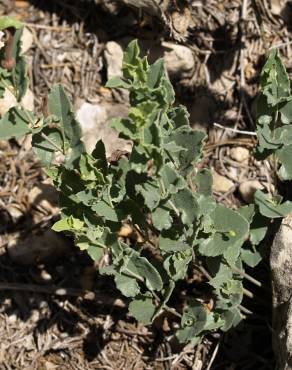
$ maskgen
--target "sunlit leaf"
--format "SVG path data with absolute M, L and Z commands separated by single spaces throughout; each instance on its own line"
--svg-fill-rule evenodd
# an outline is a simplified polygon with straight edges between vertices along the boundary
M 156 308 L 152 301 L 152 300 L 151 296 L 141 295 L 139 295 L 130 303 L 129 308 L 130 313 L 135 317 L 135 319 L 142 323 L 146 325 L 150 324 L 155 313 Z
M 17 107 L 12 107 L 0 120 L 0 139 L 5 139 L 16 138 L 24 136 L 32 131 L 27 118 L 24 117 L 22 113 L 22 109 Z M 30 112 L 27 111 L 29 116 L 29 117 L 33 117 Z
M 255 203 L 259 206 L 259 210 L 262 215 L 269 218 L 281 218 L 286 216 L 290 213 L 292 212 L 292 202 L 290 201 L 286 201 L 282 203 L 280 203 L 278 199 L 269 197 L 269 195 L 261 191 L 262 190 L 257 190 L 254 197 L 255 201 Z
M 8 16 L 1 16 L 0 19 L 0 30 L 2 30 L 7 28 L 11 28 L 19 29 L 23 27 L 23 23 L 17 20 L 16 18 Z

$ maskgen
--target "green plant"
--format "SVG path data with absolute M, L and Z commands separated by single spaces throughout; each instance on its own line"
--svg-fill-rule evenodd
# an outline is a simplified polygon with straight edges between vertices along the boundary
M 261 75 L 261 92 L 258 98 L 257 105 L 257 121 L 258 151 L 261 157 L 265 158 L 273 154 L 276 160 L 280 163 L 279 174 L 283 180 L 292 180 L 292 164 L 291 160 L 292 148 L 292 98 L 289 77 L 281 60 L 276 49 L 273 49 L 266 63 L 263 68 Z
M 98 270 L 103 275 L 113 276 L 116 286 L 129 301 L 129 310 L 135 318 L 145 324 L 150 324 L 157 317 L 168 312 L 177 317 L 179 325 L 176 335 L 181 342 L 197 343 L 206 332 L 217 329 L 226 331 L 241 320 L 240 306 L 244 290 L 242 285 L 243 261 L 253 267 L 259 262 L 260 256 L 255 247 L 265 236 L 267 224 L 259 214 L 258 209 L 267 217 L 272 217 L 265 210 L 259 194 L 256 206 L 250 205 L 235 211 L 216 203 L 212 196 L 212 176 L 209 170 L 195 167 L 201 159 L 205 135 L 190 128 L 186 108 L 174 105 L 174 92 L 161 59 L 149 66 L 146 57 L 140 58 L 137 41 L 131 42 L 125 51 L 123 63 L 123 78 L 113 78 L 106 86 L 113 88 L 123 88 L 129 90 L 131 107 L 127 118 L 114 118 L 109 124 L 123 137 L 132 140 L 133 146 L 131 154 L 111 163 L 107 161 L 104 145 L 100 140 L 91 154 L 85 151 L 78 123 L 74 117 L 71 106 L 62 86 L 57 85 L 49 92 L 47 115 L 39 116 L 23 107 L 20 102 L 26 87 L 26 75 L 19 49 L 19 37 L 14 36 L 14 56 L 16 63 L 12 70 L 0 68 L 0 85 L 14 93 L 19 103 L 0 120 L 0 138 L 5 139 L 31 134 L 33 149 L 60 193 L 61 219 L 52 227 L 56 231 L 66 231 L 74 235 L 76 245 L 98 261 L 106 254 L 109 262 Z M 208 290 L 203 294 L 184 297 L 180 294 L 181 281 L 191 277 L 195 269 L 200 269 L 208 279 Z M 128 225 L 140 235 L 139 239 L 128 242 L 119 235 L 122 225 Z M 183 309 L 173 298 L 183 301 Z M 1 55 L 1 60 L 5 59 L 5 49 Z
M 273 49 L 270 54 L 262 70 L 260 79 L 261 87 L 261 91 L 257 98 L 256 105 L 257 132 L 258 142 L 256 155 L 261 159 L 271 158 L 278 176 L 282 180 L 292 180 L 292 163 L 291 159 L 292 153 L 292 99 L 290 83 L 288 75 L 280 57 L 277 49 Z M 266 194 L 258 190 L 255 195 L 255 202 L 259 208 L 259 213 L 269 219 L 286 217 L 292 210 L 292 201 L 281 202 L 283 198 L 279 195 Z

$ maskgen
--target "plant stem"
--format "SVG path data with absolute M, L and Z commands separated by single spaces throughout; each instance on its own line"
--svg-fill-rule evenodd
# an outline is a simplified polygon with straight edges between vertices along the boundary
M 257 280 L 248 274 L 244 271 L 241 270 L 234 266 L 230 266 L 230 268 L 231 268 L 233 272 L 237 273 L 251 282 L 255 285 L 260 286 L 258 287 L 262 287 L 262 283 Z
M 198 268 L 206 278 L 210 281 L 212 278 L 211 276 L 204 267 L 200 265 L 196 265 Z M 243 288 L 243 294 L 250 298 L 254 298 L 254 294 L 252 292 L 245 288 Z
M 183 316 L 179 313 L 173 308 L 169 307 L 166 305 L 162 308 L 166 309 L 164 310 L 167 311 L 181 319 L 182 317 Z
M 60 152 L 64 155 L 65 155 L 64 152 L 61 147 L 60 147 L 50 139 L 47 135 L 42 132 L 41 133 L 41 137 L 42 137 L 48 141 L 56 150 Z M 28 120 L 28 124 L 29 122 L 33 128 L 34 125 L 34 122 L 32 121 L 30 116 L 29 115 L 27 111 L 22 104 L 19 104 L 23 111 L 23 112 L 26 116 Z
M 225 130 L 228 131 L 229 131 L 240 134 L 252 136 L 257 136 L 257 133 L 252 131 L 246 131 L 240 130 L 233 128 L 226 127 L 218 123 L 214 123 L 214 126 Z
M 60 152 L 64 155 L 64 153 L 61 147 L 60 147 L 51 140 L 47 135 L 42 132 L 41 134 L 41 138 L 42 137 L 48 141 L 56 150 Z

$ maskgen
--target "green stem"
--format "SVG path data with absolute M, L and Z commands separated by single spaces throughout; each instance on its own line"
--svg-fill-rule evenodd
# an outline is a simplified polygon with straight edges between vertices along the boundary
M 64 155 L 64 153 L 62 149 L 63 148 L 61 148 L 50 139 L 47 135 L 42 132 L 41 131 L 41 136 L 45 139 L 58 151 Z
M 66 155 L 65 154 L 61 147 L 60 147 L 50 139 L 47 135 L 42 132 L 40 133 L 41 137 L 42 137 L 46 140 L 58 151 L 64 155 Z M 34 123 L 29 115 L 27 111 L 21 103 L 19 103 L 19 105 L 21 108 L 23 112 L 26 116 L 28 120 L 28 123 L 33 127 L 34 127 Z
M 167 155 L 174 166 L 178 171 L 179 168 L 176 164 L 172 156 L 169 151 L 165 149 L 166 150 L 164 150 Z
M 145 284 L 145 283 L 144 279 L 134 273 L 126 268 L 123 268 L 121 272 L 122 273 L 126 273 L 126 275 L 130 275 L 129 276 L 134 278 L 141 282 L 141 283 Z
M 255 285 L 260 286 L 258 287 L 262 287 L 262 283 L 257 280 L 248 274 L 244 271 L 241 270 L 234 266 L 230 266 L 230 267 L 233 271 L 233 272 L 237 273 L 251 282 Z
M 114 209 L 114 206 L 111 199 L 110 194 L 110 188 L 108 185 L 107 190 L 107 194 L 109 203 L 112 209 L 113 207 Z

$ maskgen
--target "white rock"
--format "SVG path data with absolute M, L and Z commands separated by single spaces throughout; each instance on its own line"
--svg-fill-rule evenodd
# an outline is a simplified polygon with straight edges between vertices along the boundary
M 32 46 L 34 38 L 32 33 L 28 28 L 24 27 L 23 32 L 21 38 L 21 54 L 25 54 Z
M 46 270 L 44 265 L 40 265 L 35 269 L 31 269 L 30 274 L 34 281 L 39 284 L 46 284 L 52 282 L 52 275 Z
M 14 95 L 7 89 L 5 89 L 4 96 L 0 100 L 0 115 L 1 117 L 11 108 L 16 105 L 17 105 L 17 101 Z M 21 102 L 26 109 L 33 111 L 34 109 L 34 96 L 31 90 L 28 89 L 25 94 L 21 101 Z
M 7 350 L 5 345 L 3 344 L 1 344 L 0 349 L 0 364 L 6 363 L 7 362 L 6 357 Z
M 32 320 L 32 322 L 37 323 L 40 319 L 40 314 L 39 310 L 35 309 L 34 309 L 30 311 L 32 312 L 31 313 L 30 320 Z
M 17 314 L 15 313 L 11 314 L 7 317 L 7 319 L 10 325 L 11 324 L 15 324 L 18 320 Z
M 226 193 L 227 192 L 234 186 L 234 183 L 226 177 L 219 174 L 215 171 L 212 172 L 213 176 L 213 191 L 218 192 Z
M 59 365 L 54 364 L 54 363 L 49 361 L 45 361 L 45 370 L 55 370 L 57 369 Z
M 82 131 L 82 139 L 88 152 L 91 153 L 94 149 L 96 143 L 101 136 L 98 128 L 107 120 L 107 116 L 105 108 L 97 104 L 93 104 L 84 102 L 76 113 L 76 117 L 80 124 Z
M 76 114 L 76 116 L 80 124 L 82 131 L 82 139 L 85 145 L 87 151 L 91 153 L 93 150 L 97 141 L 102 139 L 105 145 L 107 157 L 111 157 L 114 152 L 118 151 L 123 151 L 130 152 L 132 146 L 130 141 L 125 140 L 118 137 L 118 133 L 116 131 L 109 127 L 108 122 L 107 122 L 110 117 L 110 113 L 111 107 L 106 108 L 98 104 L 93 104 L 84 102 L 79 109 Z M 120 114 L 116 114 L 117 116 Z
M 243 147 L 235 147 L 230 150 L 230 157 L 234 160 L 238 162 L 243 162 L 249 159 L 250 154 L 248 149 Z
M 5 41 L 4 43 L 5 37 L 5 33 L 2 31 L 0 31 L 0 49 L 2 49 L 5 45 Z
M 265 187 L 257 180 L 249 180 L 240 184 L 239 188 L 239 192 L 241 196 L 246 203 L 251 203 L 253 202 L 254 194 L 258 189 L 262 189 Z
M 38 235 L 30 235 L 24 239 L 12 239 L 9 243 L 7 247 L 8 254 L 12 260 L 16 263 L 24 265 L 33 265 L 40 262 L 45 261 L 49 259 L 54 259 L 68 252 L 70 244 L 62 235 L 57 233 L 50 229 L 49 229 Z
M 181 45 L 174 44 L 169 42 L 163 42 L 162 45 L 164 49 L 164 59 L 166 68 L 171 78 L 184 78 L 189 77 L 192 75 L 195 64 L 193 55 L 191 50 L 185 46 Z
M 287 0 L 270 0 L 270 3 L 271 13 L 275 15 L 280 15 L 282 10 L 284 7 Z
M 27 89 L 27 90 L 21 101 L 21 102 L 26 109 L 32 111 L 34 111 L 34 96 L 33 92 L 29 89 Z
M 121 77 L 122 75 L 123 50 L 121 46 L 117 43 L 113 41 L 111 41 L 106 44 L 105 48 L 104 55 L 106 61 L 107 69 L 107 75 L 108 79 L 117 76 Z

